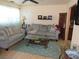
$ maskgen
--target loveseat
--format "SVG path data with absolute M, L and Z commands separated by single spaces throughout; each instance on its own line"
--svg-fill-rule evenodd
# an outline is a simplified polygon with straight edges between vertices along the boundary
M 22 39 L 24 36 L 24 30 L 19 27 L 3 27 L 5 28 L 1 28 L 0 31 L 0 48 L 8 49 L 8 48 L 17 42 L 21 40 L 22 40 Z
M 32 36 L 36 37 L 35 36 L 45 37 L 47 39 L 54 40 L 58 40 L 59 35 L 60 31 L 54 26 L 53 25 L 49 25 L 37 24 L 31 24 L 27 25 L 27 38 L 32 38 Z

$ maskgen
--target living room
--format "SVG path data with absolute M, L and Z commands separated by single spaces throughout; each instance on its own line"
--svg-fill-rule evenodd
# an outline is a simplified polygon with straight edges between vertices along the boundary
M 1 10 L 0 14 L 1 12 L 0 18 L 2 19 L 5 19 L 0 22 L 0 45 L 1 51 L 0 56 L 1 54 L 0 58 L 7 59 L 23 59 L 21 58 L 28 59 L 56 59 L 63 58 L 61 59 L 65 58 L 66 59 L 63 52 L 60 52 L 66 49 L 73 48 L 75 45 L 77 49 L 79 52 L 79 46 L 78 41 L 79 43 L 78 37 L 79 39 L 78 34 L 78 30 L 79 26 L 75 25 L 73 27 L 73 32 L 72 36 L 70 40 L 68 40 L 69 31 L 70 21 L 71 11 L 71 7 L 73 7 L 76 3 L 77 5 L 77 0 L 62 0 L 58 1 L 52 0 L 54 1 L 50 0 L 46 0 L 46 1 L 44 0 L 43 2 L 38 0 L 34 1 L 31 2 L 31 0 L 25 1 L 21 0 L 23 1 L 17 0 L 1 0 L 0 3 L 1 7 L 0 12 Z M 64 30 L 60 30 L 60 27 L 58 26 L 60 22 L 61 21 L 62 21 L 62 28 L 64 28 Z M 66 13 L 66 16 L 61 18 L 60 15 L 61 14 L 63 14 Z M 62 19 L 62 18 L 66 20 L 64 21 L 60 19 Z M 24 22 L 23 28 L 22 30 L 22 25 Z M 45 48 L 42 48 L 44 47 L 40 45 L 44 45 Z M 7 17 L 7 16 L 10 17 L 12 18 L 8 18 Z M 60 35 L 61 32 L 64 33 Z M 4 13 L 2 15 L 1 11 L 2 12 Z M 6 17 L 8 19 L 6 20 L 5 21 Z M 2 17 L 2 16 L 4 17 L 2 18 Z M 63 38 L 62 36 L 63 34 Z M 3 15 L 4 15 L 6 15 L 4 16 Z M 61 27 L 61 24 L 60 25 Z M 3 35 L 5 36 L 2 36 Z

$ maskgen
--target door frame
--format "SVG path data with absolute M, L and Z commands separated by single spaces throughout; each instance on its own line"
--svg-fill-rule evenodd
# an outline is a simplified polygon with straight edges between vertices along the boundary
M 60 14 L 64 14 L 65 16 L 65 22 L 63 26 L 65 27 L 63 28 L 64 30 L 64 33 L 63 31 L 64 35 L 62 39 L 65 40 L 65 35 L 66 25 L 67 13 L 68 12 L 63 12 L 65 13 L 59 13 L 59 23 L 61 19 L 60 18 Z

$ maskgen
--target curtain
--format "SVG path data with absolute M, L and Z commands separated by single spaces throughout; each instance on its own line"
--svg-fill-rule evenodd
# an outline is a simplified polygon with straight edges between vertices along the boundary
M 0 26 L 12 26 L 16 25 L 20 23 L 20 12 L 18 8 L 16 8 L 5 6 L 0 5 Z

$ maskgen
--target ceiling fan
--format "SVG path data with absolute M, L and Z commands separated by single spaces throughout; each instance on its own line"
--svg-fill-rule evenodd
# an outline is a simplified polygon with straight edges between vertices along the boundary
M 27 1 L 34 2 L 32 3 L 39 4 L 37 1 L 33 0 L 25 0 L 21 3 L 25 3 Z

